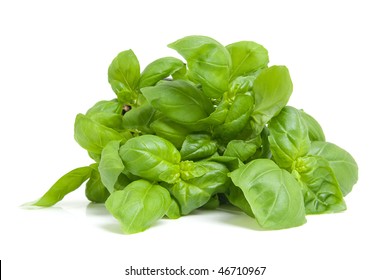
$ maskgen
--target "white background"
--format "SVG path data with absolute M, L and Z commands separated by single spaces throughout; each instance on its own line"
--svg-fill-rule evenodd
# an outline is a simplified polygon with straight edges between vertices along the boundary
M 147 277 L 124 276 L 124 270 L 130 266 L 205 268 L 218 270 L 220 266 L 268 266 L 263 277 L 240 277 L 240 279 L 389 279 L 389 168 L 389 109 L 388 102 L 390 73 L 389 10 L 383 1 L 203 1 L 26 1 L 0 1 L 0 75 L 1 113 L 0 159 L 1 169 L 0 192 L 0 255 L 3 279 L 152 279 Z M 76 167 L 90 164 L 89 158 L 73 139 L 73 121 L 77 112 L 84 112 L 98 100 L 114 98 L 107 81 L 107 67 L 118 52 L 131 48 L 138 56 L 142 68 L 156 58 L 169 55 L 179 56 L 165 45 L 184 36 L 195 34 L 210 36 L 225 44 L 241 40 L 252 40 L 264 45 L 269 51 L 270 65 L 283 64 L 289 67 L 294 85 L 294 92 L 289 104 L 305 110 L 316 117 L 322 125 L 328 140 L 348 150 L 359 164 L 359 182 L 346 198 L 348 209 L 345 213 L 309 217 L 306 225 L 294 229 L 275 231 L 260 231 L 255 222 L 248 217 L 227 211 L 201 211 L 178 220 L 164 220 L 145 232 L 134 235 L 122 235 L 115 220 L 101 206 L 89 205 L 81 188 L 51 209 L 27 210 L 19 206 L 39 197 L 64 173 Z M 233 279 L 215 274 L 203 279 Z

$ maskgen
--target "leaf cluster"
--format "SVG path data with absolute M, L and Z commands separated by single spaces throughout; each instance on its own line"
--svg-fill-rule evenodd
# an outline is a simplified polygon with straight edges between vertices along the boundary
M 344 198 L 352 189 L 358 178 L 358 167 L 352 156 L 346 151 L 332 143 L 326 142 L 324 133 L 319 123 L 307 113 L 287 105 L 294 87 L 287 67 L 278 65 L 269 66 L 268 51 L 260 44 L 250 41 L 241 41 L 224 46 L 212 38 L 201 36 L 188 36 L 168 45 L 182 56 L 185 61 L 172 57 L 159 58 L 146 66 L 142 72 L 137 58 L 132 50 L 123 51 L 114 58 L 108 70 L 108 80 L 116 97 L 111 100 L 99 101 L 84 114 L 78 114 L 75 120 L 74 137 L 78 144 L 87 151 L 93 161 L 91 165 L 74 169 L 59 179 L 34 205 L 46 207 L 53 205 L 86 182 L 85 195 L 91 202 L 104 203 L 109 212 L 119 221 L 125 234 L 144 231 L 164 216 L 173 220 L 201 208 L 214 209 L 223 204 L 231 204 L 256 219 L 262 229 L 281 229 L 303 225 L 306 221 L 306 215 L 338 212 L 346 209 Z

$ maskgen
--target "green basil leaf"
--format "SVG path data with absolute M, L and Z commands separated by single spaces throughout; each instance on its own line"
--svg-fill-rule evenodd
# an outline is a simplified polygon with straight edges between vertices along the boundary
M 325 141 L 325 136 L 321 126 L 320 125 L 312 116 L 302 110 L 301 111 L 301 115 L 303 118 L 308 128 L 309 137 L 311 141 Z
M 114 59 L 108 69 L 108 80 L 113 90 L 116 94 L 119 101 L 123 104 L 128 104 L 132 105 L 137 103 L 138 96 L 137 91 L 138 83 L 140 76 L 140 66 L 138 60 L 136 56 L 132 50 L 127 50 L 119 53 Z
M 188 64 L 188 75 L 193 81 L 202 85 L 202 88 L 206 95 L 213 98 L 220 98 L 228 89 L 228 84 L 230 76 L 231 61 L 230 54 L 223 45 L 211 38 L 203 36 L 188 36 L 169 44 L 168 47 L 174 49 L 186 59 Z
M 154 61 L 147 66 L 142 73 L 140 78 L 139 87 L 141 88 L 154 85 L 161 80 L 168 77 L 178 71 L 182 69 L 185 65 L 182 61 L 176 58 L 172 57 L 164 57 Z
M 130 130 L 135 131 L 139 131 L 146 134 L 150 134 L 154 132 L 150 126 L 154 119 L 156 115 L 156 111 L 149 103 L 145 102 L 141 106 L 133 108 L 129 111 L 124 114 L 123 119 L 123 127 Z
M 90 166 L 83 167 L 77 168 L 69 172 L 64 175 L 58 180 L 56 182 L 38 201 L 32 204 L 36 206 L 48 207 L 53 205 L 62 200 L 64 196 L 80 187 L 91 175 L 92 169 Z
M 314 155 L 320 156 L 324 158 L 328 161 L 330 166 L 333 171 L 342 191 L 343 195 L 346 196 L 352 189 L 358 180 L 358 166 L 356 162 L 352 156 L 348 152 L 334 144 L 327 142 L 321 142 L 317 141 L 311 143 L 309 154 Z
M 195 162 L 187 160 L 185 161 L 181 161 L 180 164 L 180 175 L 181 179 L 185 180 L 189 180 L 193 178 L 199 177 L 203 175 L 207 172 L 208 172 L 208 169 L 198 162 Z
M 187 66 L 185 63 L 184 66 L 182 68 L 175 72 L 171 74 L 172 79 L 175 80 L 185 80 L 189 81 L 187 74 Z
M 173 81 L 161 83 L 153 87 L 147 87 L 142 89 L 143 94 L 151 105 L 162 113 L 167 117 L 176 122 L 182 124 L 192 124 L 204 118 L 208 117 L 213 110 L 213 106 L 210 100 L 198 89 L 193 85 L 187 81 L 177 80 L 178 81 Z
M 204 175 L 187 180 L 181 180 L 175 184 L 169 190 L 176 199 L 180 206 L 182 215 L 185 215 L 202 206 L 210 200 L 211 196 L 217 193 L 222 193 L 226 191 L 229 182 L 227 177 L 228 169 L 222 164 L 205 160 L 204 162 L 197 162 L 198 165 L 206 169 L 207 171 Z
M 233 171 L 244 165 L 244 164 L 238 157 L 224 156 L 226 155 L 220 156 L 217 154 L 215 155 L 214 155 L 208 159 L 207 159 L 208 161 L 217 162 L 222 164 L 226 166 L 229 170 L 229 171 Z
M 179 152 L 172 143 L 160 137 L 153 135 L 143 135 L 128 140 L 119 150 L 120 156 L 127 170 L 133 174 L 152 181 L 164 181 L 170 183 L 172 183 L 178 180 L 180 176 L 180 171 L 179 164 L 181 157 Z
M 124 169 L 124 165 L 119 155 L 120 141 L 110 141 L 103 149 L 101 155 L 101 159 L 98 167 L 99 173 L 100 171 L 101 180 L 106 188 L 111 194 L 114 190 L 114 187 L 119 176 Z
M 217 142 L 211 139 L 210 135 L 206 134 L 191 134 L 186 137 L 184 142 L 180 151 L 181 156 L 182 160 L 192 160 L 199 159 L 211 156 L 217 151 L 218 147 Z
M 122 130 L 122 117 L 120 114 L 114 113 L 102 112 L 98 112 L 100 113 L 95 113 L 90 115 L 89 118 L 93 121 L 98 123 L 109 128 L 111 128 L 115 130 Z
M 112 193 L 105 203 L 107 209 L 120 223 L 124 232 L 130 234 L 141 232 L 149 228 L 165 215 L 169 208 L 170 207 L 171 199 L 169 192 L 164 188 L 159 185 L 143 180 L 139 180 L 131 183 L 125 189 Z
M 166 213 L 166 216 L 170 219 L 177 219 L 181 217 L 180 208 L 176 200 L 172 199 L 171 198 L 171 202 L 169 207 Z
M 279 113 L 286 105 L 292 93 L 293 86 L 288 69 L 284 66 L 273 66 L 263 70 L 258 76 L 254 82 L 253 87 L 255 102 L 254 110 L 252 116 L 252 125 L 259 134 L 264 126 L 271 118 Z
M 194 131 L 199 132 L 199 131 L 208 132 L 212 132 L 214 126 L 220 125 L 224 123 L 228 114 L 229 110 L 230 107 L 229 102 L 222 100 L 217 106 L 213 112 L 211 112 L 209 116 L 198 121 L 194 124 L 190 124 L 186 126 L 190 129 L 190 130 L 194 132 Z
M 267 229 L 278 229 L 294 227 L 306 223 L 305 214 L 305 210 L 301 188 L 299 184 L 290 173 L 285 170 L 281 169 L 272 161 L 268 159 L 256 159 L 243 166 L 229 174 L 234 184 L 242 190 L 245 197 L 248 202 L 257 221 L 262 228 Z
M 244 94 L 253 90 L 253 84 L 256 78 L 256 76 L 240 76 L 231 81 L 231 82 L 229 85 L 229 92 L 234 95 L 240 93 Z
M 170 190 L 171 193 L 177 200 L 181 210 L 181 214 L 185 215 L 191 212 L 207 203 L 211 196 L 207 191 L 198 186 L 185 181 L 180 181 L 174 185 Z
M 137 180 L 141 179 L 141 178 L 125 171 L 123 172 L 125 173 L 121 173 L 118 177 L 117 181 L 116 181 L 114 186 L 114 190 L 122 190 L 128 185 L 132 182 Z
M 219 195 L 215 195 L 211 197 L 208 202 L 201 207 L 203 209 L 209 210 L 213 210 L 219 207 L 220 203 L 218 196 Z
M 308 133 L 308 129 L 306 123 L 302 117 L 300 111 L 292 107 L 286 106 L 279 114 L 270 121 L 268 126 L 270 134 L 269 138 L 271 153 L 272 151 L 273 158 L 278 165 L 283 168 L 288 169 L 292 166 L 293 162 L 300 157 L 305 156 L 308 152 L 310 148 L 310 141 Z
M 227 174 L 229 171 L 225 165 L 218 162 L 212 161 L 197 161 L 196 165 L 207 170 L 202 176 L 193 179 L 188 181 L 198 184 L 209 192 L 213 194 L 217 193 L 221 193 L 225 191 L 230 180 L 228 179 Z
M 104 112 L 107 113 L 121 113 L 122 109 L 122 105 L 115 99 L 113 100 L 108 100 L 110 101 L 104 100 L 100 101 L 95 104 L 87 111 L 86 116 L 90 117 L 90 116 L 95 114 Z
M 231 184 L 226 194 L 226 196 L 231 204 L 235 206 L 240 209 L 249 216 L 254 218 L 255 217 L 251 208 L 241 189 L 233 184 Z
M 124 140 L 124 137 L 118 132 L 112 129 L 102 125 L 94 121 L 82 114 L 77 114 L 74 127 L 74 137 L 76 141 L 80 146 L 88 151 L 99 155 L 104 147 L 111 141 L 117 140 L 120 141 Z
M 268 55 L 268 51 L 261 45 L 257 43 L 250 41 L 240 41 L 226 46 L 226 48 L 230 54 L 232 62 L 232 66 L 231 77 L 233 79 L 237 77 L 251 74 L 261 69 L 266 67 L 269 61 Z
M 101 157 L 101 155 L 99 154 L 88 151 L 88 153 L 89 157 L 95 161 L 95 162 L 99 162 Z
M 89 180 L 87 181 L 86 185 L 85 194 L 88 200 L 92 202 L 99 203 L 104 203 L 106 200 L 110 195 L 110 193 L 102 182 L 100 174 L 97 168 L 96 164 L 93 165 L 95 165 L 92 169 L 91 175 Z
M 223 155 L 225 156 L 236 157 L 240 159 L 240 160 L 244 162 L 256 153 L 257 147 L 255 144 L 251 143 L 241 140 L 233 140 L 229 142 Z
M 232 139 L 236 137 L 245 127 L 249 121 L 253 110 L 254 101 L 252 96 L 244 94 L 241 94 L 236 96 L 229 110 L 224 123 L 221 125 L 215 127 L 214 132 L 214 136 L 223 140 L 223 142 L 227 142 Z
M 336 178 L 327 160 L 319 156 L 307 156 L 298 159 L 294 164 L 293 173 L 301 184 L 303 188 L 304 197 L 306 212 L 306 214 L 314 214 L 340 212 L 346 209 L 346 205 L 343 199 L 343 196 Z
M 150 126 L 153 130 L 155 134 L 171 142 L 175 147 L 179 149 L 181 148 L 184 141 L 187 136 L 191 131 L 187 126 L 179 124 L 165 117 L 162 117 L 152 122 Z
M 270 148 L 269 137 L 270 133 L 268 127 L 264 127 L 264 128 L 261 133 L 261 141 L 262 139 L 261 146 L 261 152 L 259 156 L 261 158 L 267 158 L 271 159 L 272 157 L 272 153 Z

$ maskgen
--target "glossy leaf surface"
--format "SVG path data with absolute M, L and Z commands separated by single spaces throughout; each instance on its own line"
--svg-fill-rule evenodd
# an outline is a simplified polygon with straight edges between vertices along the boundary
M 254 101 L 252 95 L 241 94 L 236 96 L 228 112 L 224 123 L 220 125 L 215 127 L 214 132 L 214 136 L 223 139 L 224 142 L 228 141 L 236 137 L 245 127 L 249 121 L 253 110 Z
M 162 117 L 152 122 L 150 126 L 153 130 L 157 136 L 159 136 L 171 142 L 176 148 L 180 149 L 187 136 L 191 133 L 191 129 L 185 125 L 179 124 L 165 117 Z
M 347 151 L 332 143 L 326 142 L 321 142 L 317 141 L 312 143 L 310 149 L 309 154 L 314 155 L 320 156 L 327 160 L 336 177 L 344 196 L 348 194 L 352 189 L 358 180 L 358 166 L 354 158 Z
M 245 197 L 248 202 L 257 221 L 262 228 L 267 229 L 278 229 L 294 227 L 306 223 L 304 203 L 300 185 L 293 176 L 286 171 L 280 168 L 272 161 L 268 159 L 258 159 L 250 162 L 244 166 L 232 172 L 230 176 L 234 184 L 242 190 Z
M 250 41 L 240 41 L 226 46 L 226 48 L 231 55 L 232 65 L 231 77 L 234 78 L 239 76 L 243 76 L 251 74 L 267 66 L 269 60 L 268 55 L 268 51 L 261 45 L 257 43 Z
M 286 106 L 279 114 L 270 121 L 268 127 L 270 134 L 269 138 L 270 146 L 273 158 L 278 165 L 283 168 L 289 169 L 295 160 L 307 154 L 310 148 L 310 142 L 307 125 L 301 115 L 300 111 L 292 107 Z
M 169 192 L 164 188 L 158 185 L 145 180 L 138 180 L 130 184 L 122 190 L 112 193 L 105 203 L 107 209 L 120 223 L 122 228 L 125 233 L 131 234 L 144 231 L 165 215 L 170 206 L 171 200 Z
M 303 188 L 306 212 L 308 214 L 330 213 L 344 211 L 346 207 L 343 196 L 336 178 L 327 160 L 319 156 L 305 156 L 307 157 L 300 158 L 296 161 L 293 173 L 297 172 L 296 176 L 301 184 Z
M 126 169 L 133 174 L 152 181 L 164 181 L 170 183 L 175 182 L 180 176 L 180 171 L 179 164 L 181 157 L 179 152 L 172 143 L 160 137 L 152 135 L 143 135 L 128 140 L 118 151 Z
M 116 94 L 120 102 L 124 104 L 135 104 L 138 97 L 136 91 L 138 83 L 140 76 L 140 66 L 137 58 L 132 50 L 125 50 L 127 51 L 120 52 L 114 59 L 110 65 L 108 71 L 108 80 L 113 90 Z
M 185 65 L 182 61 L 176 58 L 172 57 L 164 57 L 156 60 L 152 62 L 146 67 L 142 73 L 140 78 L 139 87 L 141 88 L 154 85 L 161 80 L 168 77 L 178 71 L 182 69 Z
M 112 141 L 107 144 L 102 150 L 101 159 L 99 163 L 98 170 L 100 174 L 102 183 L 107 189 L 111 194 L 114 190 L 114 187 L 119 176 L 125 168 L 122 160 L 119 155 L 120 141 Z
M 77 142 L 80 146 L 88 151 L 99 155 L 104 147 L 110 142 L 115 140 L 120 141 L 124 140 L 124 138 L 119 132 L 115 130 L 102 125 L 79 113 L 76 117 L 74 128 L 74 137 Z
M 181 180 L 172 186 L 170 190 L 172 194 L 178 202 L 181 210 L 181 213 L 185 215 L 202 206 L 208 202 L 212 195 L 221 192 L 221 193 L 225 191 L 228 185 L 228 176 L 227 178 L 228 169 L 223 165 L 219 163 L 208 161 L 203 162 L 198 162 L 198 164 L 206 170 L 204 175 L 187 180 Z
M 187 60 L 189 72 L 188 73 L 189 77 L 195 82 L 201 84 L 206 95 L 213 98 L 219 98 L 228 88 L 228 84 L 230 76 L 231 58 L 229 53 L 223 45 L 211 38 L 204 36 L 189 36 L 178 40 L 168 45 L 171 48 L 175 50 L 183 56 Z
M 46 207 L 51 206 L 62 200 L 64 196 L 80 187 L 86 180 L 90 178 L 92 170 L 90 166 L 83 167 L 77 168 L 69 172 L 64 175 L 58 180 L 56 182 L 38 201 L 33 204 L 36 206 L 41 206 Z
M 176 122 L 182 124 L 192 124 L 204 118 L 208 117 L 213 110 L 213 106 L 211 102 L 202 92 L 189 82 L 179 80 L 177 81 L 165 82 L 152 87 L 147 87 L 142 89 L 142 93 L 153 107 L 163 113 L 167 117 Z
M 148 103 L 147 102 L 138 107 L 133 108 L 129 111 L 124 114 L 123 119 L 123 127 L 127 129 L 129 129 L 133 131 L 139 131 L 143 133 L 153 133 L 153 128 L 152 130 L 150 126 L 153 121 L 156 114 L 156 110 Z
M 302 110 L 300 112 L 302 117 L 304 120 L 308 128 L 309 137 L 311 141 L 325 141 L 325 135 L 322 129 L 322 128 L 316 119 L 307 113 Z
M 191 134 L 186 137 L 184 142 L 180 151 L 183 160 L 192 160 L 204 158 L 213 155 L 217 151 L 218 147 L 217 142 L 211 139 L 210 135 L 204 134 Z
M 255 102 L 255 107 L 252 115 L 253 125 L 257 131 L 261 131 L 263 127 L 271 118 L 279 113 L 286 105 L 292 93 L 293 87 L 288 69 L 284 66 L 271 66 L 260 73 L 254 82 L 253 87 Z
M 255 154 L 257 147 L 255 144 L 246 142 L 242 140 L 233 140 L 228 143 L 228 144 L 224 153 L 224 156 L 236 157 L 242 161 L 245 161 Z
M 96 166 L 95 165 L 92 169 L 91 175 L 89 179 L 86 184 L 85 193 L 86 196 L 89 201 L 97 203 L 104 203 L 108 197 L 109 197 L 110 193 L 102 182 L 100 174 Z

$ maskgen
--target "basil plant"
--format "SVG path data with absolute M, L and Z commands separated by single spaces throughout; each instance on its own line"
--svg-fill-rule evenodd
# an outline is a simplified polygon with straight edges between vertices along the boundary
M 43 207 L 54 205 L 85 182 L 85 196 L 93 203 L 104 203 L 108 211 L 117 219 L 125 233 L 137 233 L 145 230 L 163 218 L 176 219 L 200 209 L 216 209 L 222 205 L 229 204 L 257 220 L 260 228 L 269 230 L 290 228 L 302 225 L 306 222 L 306 215 L 338 212 L 346 210 L 345 197 L 352 189 L 358 179 L 358 167 L 351 154 L 335 144 L 327 142 L 320 124 L 306 112 L 287 105 L 294 87 L 287 66 L 269 65 L 268 51 L 260 44 L 250 41 L 240 41 L 225 46 L 211 38 L 203 36 L 189 36 L 167 45 L 182 56 L 184 60 L 173 57 L 162 57 L 150 63 L 142 71 L 137 57 L 132 50 L 125 50 L 115 57 L 108 69 L 108 80 L 115 95 L 109 100 L 99 101 L 84 113 L 75 116 L 74 137 L 78 144 L 86 150 L 92 161 L 90 165 L 77 168 L 65 174 L 34 204 Z

